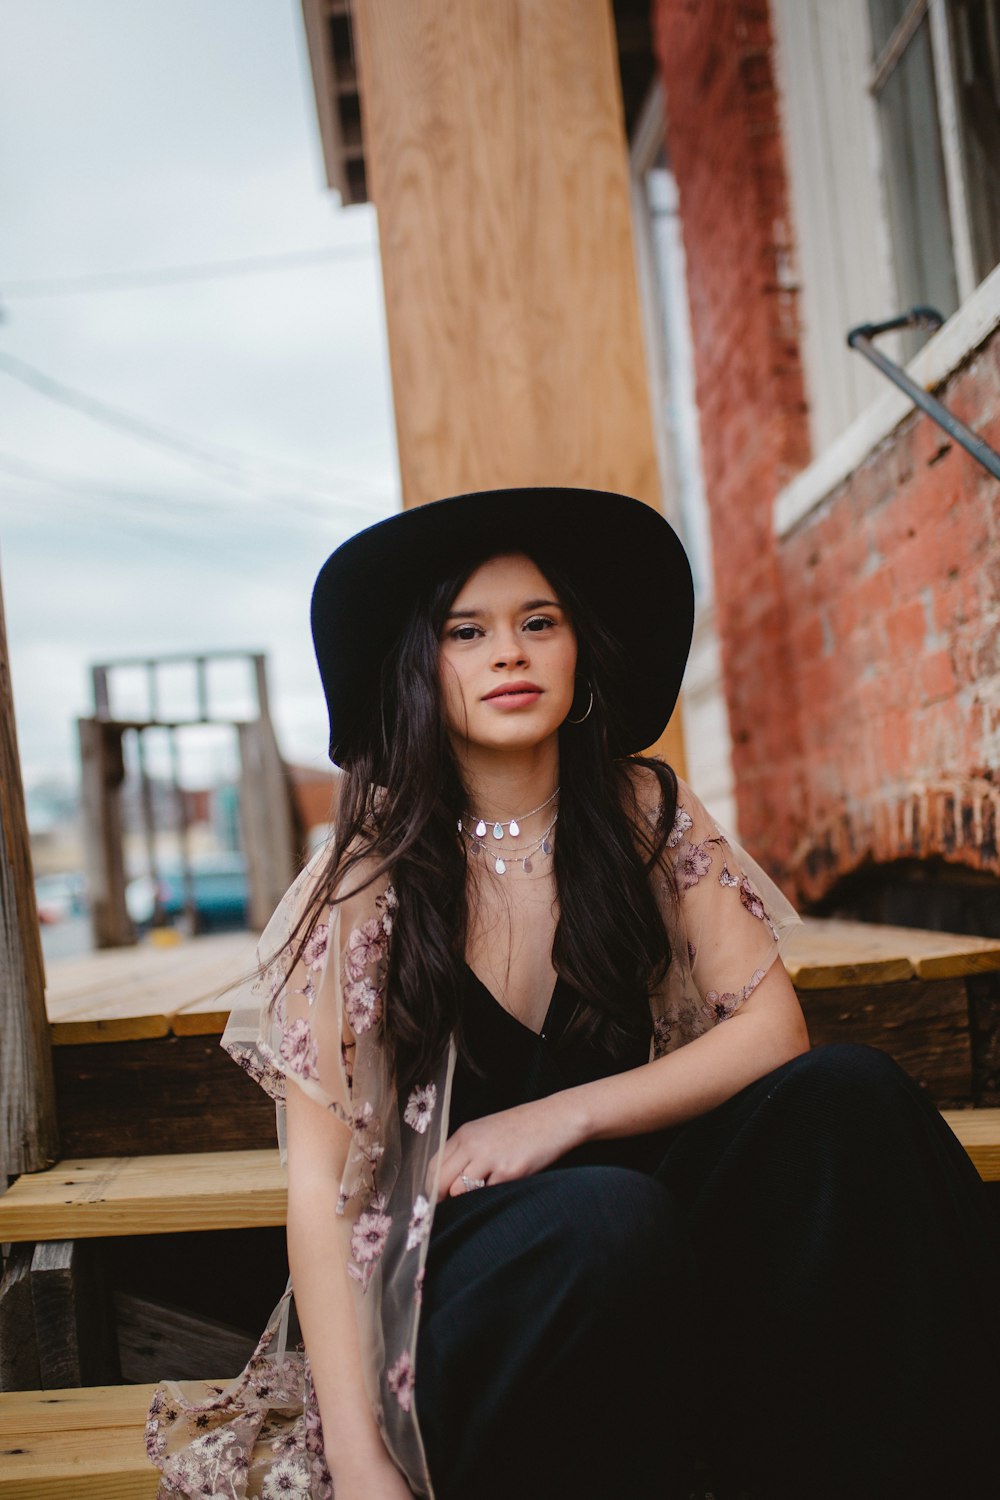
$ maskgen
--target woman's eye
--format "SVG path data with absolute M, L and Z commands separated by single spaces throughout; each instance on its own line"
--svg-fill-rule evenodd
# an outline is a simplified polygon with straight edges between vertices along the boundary
M 464 641 L 475 639 L 477 635 L 481 633 L 479 627 L 469 624 L 465 624 L 454 628 L 449 634 L 452 639 Z
M 532 617 L 525 622 L 525 629 L 539 632 L 554 625 L 555 622 L 550 617 Z

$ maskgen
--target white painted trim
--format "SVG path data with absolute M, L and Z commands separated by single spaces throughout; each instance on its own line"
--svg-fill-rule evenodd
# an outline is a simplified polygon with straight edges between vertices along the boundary
M 959 108 L 956 96 L 949 24 L 943 0 L 931 0 L 929 11 L 930 32 L 942 149 L 944 160 L 957 286 L 960 304 L 965 302 L 975 289 L 976 276 L 966 189 L 965 168 L 959 120 Z
M 883 395 L 856 418 L 847 429 L 777 495 L 773 509 L 773 527 L 778 538 L 788 534 L 865 461 L 875 448 L 916 408 L 903 392 L 890 385 Z M 919 351 L 906 368 L 914 382 L 933 392 L 1000 324 L 1000 264 Z

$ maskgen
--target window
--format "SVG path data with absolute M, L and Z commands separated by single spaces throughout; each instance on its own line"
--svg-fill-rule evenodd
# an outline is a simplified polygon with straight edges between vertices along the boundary
M 1000 0 L 868 0 L 873 57 L 869 89 L 876 102 L 882 143 L 884 183 L 900 312 L 915 304 L 932 305 L 948 318 L 1000 260 Z M 930 333 L 913 330 L 903 337 L 903 354 L 908 360 Z

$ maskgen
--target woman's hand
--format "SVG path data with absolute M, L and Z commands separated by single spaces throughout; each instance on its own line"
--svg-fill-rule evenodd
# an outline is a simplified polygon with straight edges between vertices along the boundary
M 490 1184 L 518 1179 L 541 1170 L 583 1141 L 582 1119 L 571 1089 L 541 1099 L 468 1122 L 460 1127 L 447 1141 L 442 1152 L 437 1201 L 469 1191 L 462 1179 L 463 1175 L 475 1181 L 481 1179 Z M 429 1177 L 432 1181 L 435 1163 L 433 1159 L 429 1168 Z

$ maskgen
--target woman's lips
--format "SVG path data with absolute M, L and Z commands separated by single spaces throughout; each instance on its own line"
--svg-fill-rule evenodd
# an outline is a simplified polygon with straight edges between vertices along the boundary
M 514 709 L 530 706 L 537 702 L 541 695 L 541 690 L 533 688 L 507 691 L 489 696 L 483 700 L 493 705 L 506 709 Z

